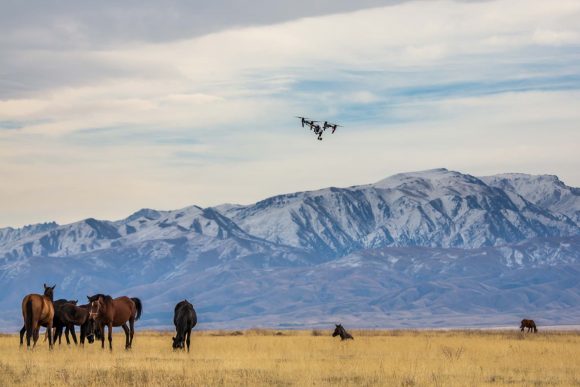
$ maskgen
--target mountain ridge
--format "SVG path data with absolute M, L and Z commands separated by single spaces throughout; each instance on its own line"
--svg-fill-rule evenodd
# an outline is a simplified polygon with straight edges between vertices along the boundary
M 466 323 L 467 315 L 478 316 L 483 322 L 502 324 L 527 310 L 544 313 L 546 323 L 575 323 L 578 316 L 568 309 L 578 301 L 580 264 L 580 227 L 577 221 L 580 190 L 567 186 L 556 177 L 540 175 L 511 174 L 477 177 L 441 168 L 424 171 L 397 174 L 370 184 L 342 188 L 334 187 L 274 196 L 249 205 L 227 204 L 204 208 L 194 205 L 176 210 L 141 209 L 120 220 L 111 221 L 89 218 L 63 226 L 51 223 L 0 229 L 0 286 L 9 290 L 0 296 L 0 305 L 12 312 L 0 324 L 18 325 L 18 304 L 23 294 L 39 291 L 29 286 L 46 282 L 59 283 L 58 291 L 79 299 L 92 292 L 136 295 L 147 301 L 143 324 L 160 327 L 169 325 L 173 299 L 194 299 L 208 327 L 269 326 L 314 326 L 334 318 L 361 326 L 370 321 L 389 326 L 440 326 Z M 388 320 L 388 316 L 415 316 L 406 323 Z

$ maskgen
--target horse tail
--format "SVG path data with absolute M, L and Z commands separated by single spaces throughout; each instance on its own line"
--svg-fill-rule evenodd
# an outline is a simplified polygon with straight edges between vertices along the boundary
M 142 303 L 140 299 L 135 297 L 136 298 L 131 298 L 131 299 L 135 304 L 137 312 L 135 319 L 135 320 L 139 320 L 139 319 L 141 316 L 143 310 L 142 305 Z
M 34 327 L 33 326 L 33 310 L 32 301 L 31 297 L 29 297 L 26 303 L 25 309 L 26 311 L 25 326 L 28 333 L 28 331 L 32 332 Z

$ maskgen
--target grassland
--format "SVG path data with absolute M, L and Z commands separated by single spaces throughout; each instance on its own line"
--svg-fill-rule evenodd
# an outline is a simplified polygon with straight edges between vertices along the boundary
M 438 386 L 520 385 L 533 386 L 580 386 L 580 332 L 541 332 L 537 334 L 524 334 L 514 331 L 354 331 L 355 340 L 346 342 L 330 337 L 330 331 L 283 331 L 252 330 L 241 332 L 195 332 L 192 338 L 192 350 L 190 354 L 171 351 L 171 333 L 137 332 L 132 351 L 123 350 L 124 336 L 115 335 L 113 352 L 104 351 L 97 345 L 88 345 L 84 348 L 62 345 L 49 353 L 46 343 L 40 343 L 34 351 L 19 348 L 17 335 L 0 335 L 0 385 L 51 386 L 65 385 L 86 386 L 206 386 L 221 385 L 244 386 L 321 386 L 325 385 Z

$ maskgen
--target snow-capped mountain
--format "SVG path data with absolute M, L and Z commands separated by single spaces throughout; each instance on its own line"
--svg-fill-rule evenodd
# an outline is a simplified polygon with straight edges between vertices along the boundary
M 230 206 L 217 209 L 249 233 L 270 241 L 307 249 L 331 256 L 341 255 L 358 249 L 391 246 L 419 246 L 473 248 L 513 243 L 536 237 L 575 235 L 579 233 L 579 225 L 566 215 L 567 210 L 564 204 L 556 212 L 530 201 L 511 190 L 507 192 L 472 176 L 442 169 L 428 171 L 399 174 L 369 185 L 346 188 L 331 188 L 315 191 L 276 196 L 249 206 Z
M 508 174 L 480 178 L 444 169 L 398 174 L 372 184 L 279 195 L 251 205 L 223 205 L 212 208 L 193 206 L 173 211 L 141 210 L 117 222 L 90 218 L 67 225 L 48 223 L 19 228 L 0 229 L 0 287 L 0 305 L 11 312 L 0 318 L 0 327 L 19 325 L 19 303 L 24 294 L 40 291 L 43 282 L 57 283 L 57 297 L 78 298 L 97 292 L 138 296 L 145 300 L 144 324 L 169 327 L 174 303 L 186 297 L 194 301 L 206 326 L 247 327 L 253 325 L 299 326 L 323 324 L 339 320 L 367 326 L 467 325 L 474 321 L 470 316 L 479 315 L 481 324 L 504 324 L 529 310 L 554 323 L 576 321 L 580 289 L 580 254 L 579 189 L 566 186 L 557 177 Z
M 580 225 L 580 189 L 567 186 L 556 176 L 552 175 L 534 175 L 513 173 L 511 174 L 503 174 L 481 178 L 486 184 L 520 196 L 540 207 L 548 210 L 554 213 L 562 214 L 570 218 L 578 225 Z

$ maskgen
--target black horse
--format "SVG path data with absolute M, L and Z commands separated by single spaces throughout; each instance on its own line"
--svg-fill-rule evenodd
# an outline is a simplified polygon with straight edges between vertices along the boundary
M 354 339 L 352 335 L 347 332 L 341 324 L 337 324 L 335 329 L 332 335 L 332 337 L 340 336 L 342 341 L 343 340 Z
M 82 305 L 78 306 L 71 303 L 67 303 L 59 307 L 59 318 L 63 325 L 57 327 L 56 337 L 60 338 L 62 335 L 62 329 L 64 326 L 68 330 L 70 329 L 73 333 L 73 339 L 77 345 L 76 337 L 74 333 L 74 326 L 76 325 L 80 326 L 80 341 L 81 345 L 84 345 L 85 337 L 91 345 L 94 341 L 96 335 L 99 340 L 100 338 L 100 332 L 93 326 L 92 322 L 89 318 L 89 304 Z
M 174 326 L 175 324 L 177 335 L 171 339 L 173 339 L 173 349 L 185 349 L 184 341 L 187 346 L 187 350 L 189 353 L 190 345 L 191 329 L 197 325 L 197 316 L 192 304 L 185 300 L 184 300 L 175 305 L 174 316 Z
M 67 345 L 70 345 L 69 332 L 76 346 L 77 342 L 78 343 L 74 327 L 74 325 L 68 323 L 63 319 L 62 312 L 62 308 L 67 305 L 72 305 L 76 306 L 79 300 L 66 300 L 62 299 L 54 302 L 55 315 L 53 321 L 53 326 L 55 329 L 54 340 L 55 344 L 58 337 L 59 346 L 61 343 L 62 333 L 64 328 Z
M 535 334 L 538 331 L 535 323 L 534 320 L 527 319 L 523 319 L 521 322 L 520 328 L 523 333 L 524 331 L 525 330 L 523 329 L 528 328 L 528 333 L 533 330 Z

